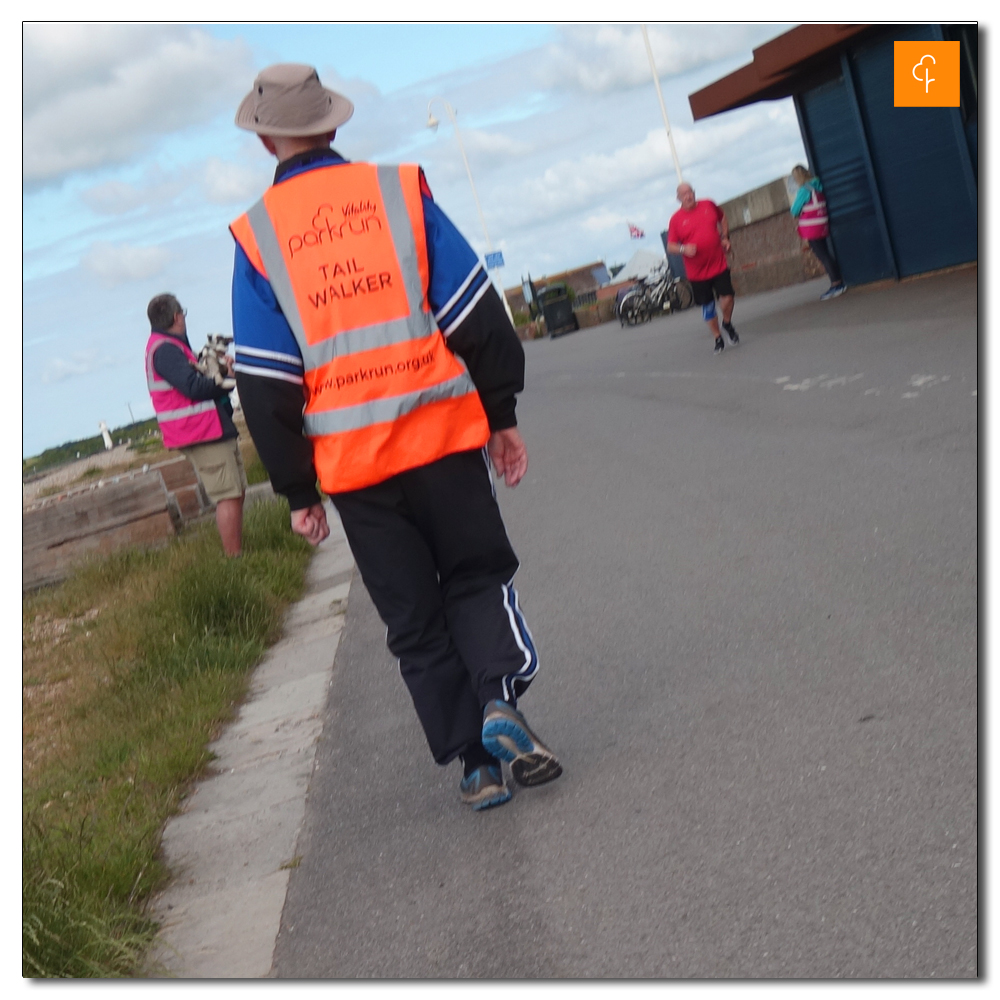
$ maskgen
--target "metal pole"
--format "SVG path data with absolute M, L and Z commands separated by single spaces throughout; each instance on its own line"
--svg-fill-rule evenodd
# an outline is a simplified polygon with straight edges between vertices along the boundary
M 648 36 L 646 25 L 642 24 L 641 29 L 658 97 L 670 147 L 671 153 L 679 184 L 683 183 L 682 173 L 673 138 L 671 129 L 660 86 L 658 74 Z
M 485 236 L 488 251 L 492 253 L 493 247 L 476 189 L 467 157 L 461 137 L 460 131 L 454 111 L 449 102 L 441 100 L 453 126 L 462 157 L 467 173 L 477 209 Z
M 441 101 L 452 124 L 466 170 L 485 237 L 488 252 L 493 253 L 493 245 L 488 230 L 465 150 L 462 141 L 454 110 L 448 102 L 442 98 L 435 98 Z M 514 325 L 513 316 L 504 290 L 501 284 L 498 289 L 506 311 L 512 325 Z M 429 111 L 435 97 L 428 104 Z

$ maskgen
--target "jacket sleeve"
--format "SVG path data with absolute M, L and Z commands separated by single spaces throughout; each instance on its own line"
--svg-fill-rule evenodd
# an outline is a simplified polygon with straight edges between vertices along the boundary
M 798 218 L 801 212 L 811 195 L 810 189 L 806 185 L 802 185 L 798 190 L 790 210 L 791 215 L 795 218 Z
M 238 371 L 236 377 L 240 400 L 251 438 L 266 469 L 275 492 L 286 497 L 292 510 L 309 507 L 321 501 L 316 486 L 317 477 L 313 461 L 312 445 L 302 432 L 304 399 L 302 387 L 285 382 Z
M 218 400 L 228 395 L 227 391 L 220 386 L 212 379 L 207 377 L 188 361 L 181 349 L 169 343 L 163 342 L 157 347 L 153 355 L 153 367 L 157 374 L 187 398 L 199 401 Z
M 524 386 L 524 351 L 492 282 L 467 316 L 448 336 L 446 343 L 464 362 L 481 398 L 491 432 L 516 426 L 516 394 L 522 391 Z
M 479 393 L 491 431 L 516 426 L 516 394 L 524 388 L 524 351 L 498 294 L 475 252 L 442 210 L 434 202 L 421 174 L 423 206 L 429 269 L 429 301 L 437 323 L 450 349 L 463 360 Z
M 232 296 L 233 327 L 236 357 L 235 372 L 240 400 L 249 431 L 276 493 L 286 497 L 292 510 L 308 507 L 319 502 L 311 442 L 303 435 L 304 388 L 302 359 L 293 335 L 282 313 L 269 283 L 253 266 L 237 243 L 235 254 Z

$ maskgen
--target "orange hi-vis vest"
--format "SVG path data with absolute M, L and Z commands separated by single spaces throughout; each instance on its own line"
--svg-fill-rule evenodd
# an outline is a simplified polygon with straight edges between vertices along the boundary
M 330 494 L 363 488 L 452 453 L 483 447 L 491 434 L 480 398 L 464 364 L 447 347 L 428 302 L 429 268 L 418 167 L 349 163 L 311 169 L 275 185 L 229 228 L 252 264 L 269 282 L 302 354 L 306 400 L 303 413 L 304 433 L 313 442 L 314 460 L 322 489 Z

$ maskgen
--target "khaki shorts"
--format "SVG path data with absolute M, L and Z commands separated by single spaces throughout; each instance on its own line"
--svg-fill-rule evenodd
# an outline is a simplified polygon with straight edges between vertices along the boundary
M 237 439 L 233 438 L 189 447 L 181 449 L 194 466 L 210 500 L 215 503 L 221 500 L 243 498 L 248 484 L 245 471 Z

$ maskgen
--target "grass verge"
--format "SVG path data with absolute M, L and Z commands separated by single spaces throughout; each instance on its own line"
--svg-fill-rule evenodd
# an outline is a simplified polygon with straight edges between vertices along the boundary
M 206 524 L 157 551 L 126 550 L 88 565 L 59 587 L 26 597 L 23 603 L 22 975 L 26 977 L 119 977 L 139 974 L 156 927 L 146 914 L 146 902 L 167 875 L 157 855 L 164 822 L 177 808 L 186 787 L 209 764 L 208 744 L 245 694 L 248 671 L 278 636 L 284 607 L 300 595 L 311 548 L 290 531 L 285 502 L 253 505 L 246 513 L 243 559 L 225 560 L 214 524 Z

